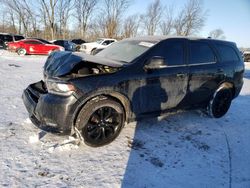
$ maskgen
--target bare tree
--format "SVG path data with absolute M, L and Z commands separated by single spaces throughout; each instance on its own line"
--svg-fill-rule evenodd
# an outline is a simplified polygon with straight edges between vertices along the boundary
M 46 16 L 46 20 L 48 20 L 50 32 L 51 37 L 52 41 L 55 37 L 56 29 L 56 26 L 57 28 L 55 20 L 56 10 L 56 6 L 58 2 L 58 0 L 39 0 L 41 7 L 42 11 L 45 15 L 43 16 Z M 46 24 L 45 28 L 47 26 Z
M 164 19 L 161 23 L 160 25 L 160 29 L 163 35 L 170 35 L 172 33 L 174 21 L 173 8 L 173 6 L 168 7 L 164 8 Z
M 3 2 L 9 9 L 13 11 L 13 13 L 15 13 L 17 18 L 19 19 L 19 31 L 17 32 L 21 33 L 21 27 L 22 29 L 21 24 L 22 24 L 25 36 L 26 35 L 28 35 L 28 30 L 29 30 L 28 26 L 28 22 L 29 20 L 27 19 L 28 15 L 26 10 L 25 7 L 25 6 L 22 0 L 13 0 L 11 1 L 7 0 L 3 0 Z M 11 16 L 13 16 L 12 14 Z
M 119 32 L 119 28 L 121 27 L 121 20 L 124 13 L 128 7 L 129 5 L 130 0 L 104 0 L 104 1 L 102 5 L 101 15 L 98 17 L 103 21 L 105 28 L 102 32 L 102 34 L 106 37 L 117 37 Z M 100 24 L 100 19 L 98 23 Z
M 134 14 L 136 15 L 132 15 L 128 17 L 124 20 L 123 31 L 123 37 L 127 38 L 131 37 L 135 37 L 137 34 L 137 33 L 139 26 L 139 22 L 140 24 L 139 19 L 140 19 L 138 14 Z
M 76 13 L 75 11 L 76 16 L 79 27 L 80 33 L 82 38 L 86 38 L 86 34 L 88 26 L 89 19 L 90 19 L 93 12 L 94 11 L 97 4 L 97 0 L 75 0 L 75 7 Z
M 30 35 L 35 36 L 37 37 L 38 33 L 37 34 L 38 29 L 37 18 L 38 17 L 37 12 L 38 11 L 34 10 L 34 4 L 33 6 L 32 1 L 22 0 L 23 5 L 23 9 L 25 10 L 27 17 L 26 19 L 30 21 L 29 23 L 27 20 L 27 24 L 30 24 L 32 28 L 32 33 L 30 30 L 29 33 Z
M 68 0 L 60 0 L 57 7 L 58 12 L 59 28 L 59 32 L 60 38 L 61 36 L 64 40 L 66 37 L 68 21 L 70 17 L 70 12 L 73 8 L 73 4 L 72 1 Z
M 216 30 L 212 30 L 209 34 L 209 37 L 216 39 L 225 39 L 226 37 L 224 35 L 224 31 L 221 29 L 214 29 Z
M 206 18 L 206 11 L 203 11 L 202 0 L 190 0 L 183 8 L 174 21 L 174 28 L 177 35 L 179 35 L 186 36 L 195 34 L 199 31 L 201 30 L 201 29 L 204 25 Z
M 149 4 L 149 5 L 145 14 L 141 15 L 142 22 L 145 28 L 148 35 L 154 35 L 158 26 L 159 26 L 161 18 L 162 12 L 162 6 L 160 0 L 155 0 L 153 3 Z

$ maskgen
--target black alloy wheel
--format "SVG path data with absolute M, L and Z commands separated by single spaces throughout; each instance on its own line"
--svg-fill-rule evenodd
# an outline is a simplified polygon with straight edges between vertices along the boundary
M 210 102 L 209 108 L 210 114 L 211 116 L 215 118 L 219 118 L 225 115 L 229 109 L 231 104 L 232 98 L 232 93 L 230 89 L 226 88 L 223 88 L 216 92 L 216 93 L 214 97 Z
M 87 135 L 86 135 L 88 140 L 96 141 L 98 142 L 102 142 L 112 137 L 118 130 L 122 120 L 121 116 L 114 108 L 110 107 L 102 107 L 94 112 L 90 118 L 87 125 Z
M 91 146 L 96 147 L 105 145 L 113 141 L 119 134 L 124 124 L 124 114 L 123 107 L 118 102 L 108 99 L 104 99 L 102 100 L 96 100 L 90 101 L 84 106 L 79 114 L 76 122 L 76 126 L 80 131 L 85 143 Z

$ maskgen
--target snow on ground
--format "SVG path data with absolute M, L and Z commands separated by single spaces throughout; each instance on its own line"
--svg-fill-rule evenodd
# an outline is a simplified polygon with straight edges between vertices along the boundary
M 31 83 L 42 79 L 42 68 L 47 56 L 30 56 L 20 57 L 12 53 L 0 50 L 0 153 L 0 187 L 7 187 L 137 187 L 165 187 L 178 188 L 185 187 L 189 188 L 218 187 L 246 188 L 250 187 L 250 118 L 249 114 L 250 100 L 250 63 L 246 67 L 245 81 L 243 89 L 239 97 L 234 100 L 230 109 L 226 116 L 220 119 L 212 119 L 198 111 L 192 111 L 169 115 L 158 119 L 148 119 L 140 122 L 127 124 L 121 134 L 112 144 L 99 148 L 93 148 L 83 145 L 77 145 L 77 141 L 67 136 L 59 136 L 46 133 L 33 126 L 29 119 L 21 98 L 22 91 Z

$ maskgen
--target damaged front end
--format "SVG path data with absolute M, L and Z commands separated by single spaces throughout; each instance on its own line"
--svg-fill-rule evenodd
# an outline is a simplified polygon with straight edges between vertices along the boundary
M 121 68 L 122 64 L 111 60 L 107 60 L 99 59 L 94 56 L 86 55 L 86 56 L 79 53 L 65 52 L 55 52 L 49 56 L 44 66 L 44 80 L 30 85 L 24 90 L 22 97 L 26 108 L 33 123 L 40 128 L 46 131 L 60 133 L 70 133 L 74 121 L 73 116 L 74 112 L 78 105 L 77 101 L 80 96 L 75 93 L 80 93 L 78 87 L 71 80 L 81 77 L 93 76 L 97 74 L 109 74 L 115 72 Z
M 45 64 L 44 69 L 44 74 L 45 78 L 49 77 L 53 77 L 55 78 L 60 77 L 71 78 L 87 76 L 95 74 L 100 74 L 111 73 L 115 72 L 120 69 L 123 65 L 123 64 L 116 61 L 96 57 L 96 56 L 79 53 L 63 52 L 55 52 L 57 53 L 52 53 L 48 58 Z

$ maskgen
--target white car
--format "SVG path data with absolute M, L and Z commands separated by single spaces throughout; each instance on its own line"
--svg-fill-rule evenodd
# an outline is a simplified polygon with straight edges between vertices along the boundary
M 93 53 L 95 49 L 99 48 L 103 48 L 102 49 L 107 47 L 108 46 L 112 43 L 117 41 L 116 39 L 106 38 L 100 38 L 98 39 L 94 42 L 89 43 L 85 43 L 81 45 L 81 50 L 86 53 L 89 54 Z
M 245 51 L 244 50 L 243 55 L 244 62 L 250 62 L 250 51 Z

